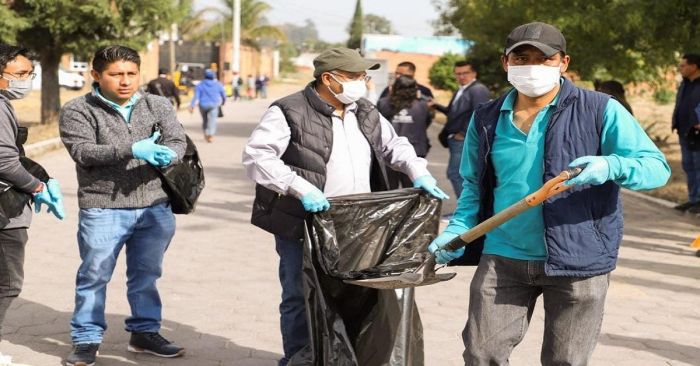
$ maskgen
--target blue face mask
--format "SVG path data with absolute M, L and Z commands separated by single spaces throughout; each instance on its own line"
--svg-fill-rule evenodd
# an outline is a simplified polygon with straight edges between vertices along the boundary
M 0 89 L 0 93 L 7 97 L 8 99 L 12 100 L 21 99 L 27 96 L 31 92 L 32 86 L 32 79 L 22 80 L 12 80 L 2 77 L 3 79 L 8 80 L 9 86 L 5 89 Z

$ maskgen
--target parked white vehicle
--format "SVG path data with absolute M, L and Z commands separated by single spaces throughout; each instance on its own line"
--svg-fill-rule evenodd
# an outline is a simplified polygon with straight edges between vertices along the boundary
M 85 85 L 86 81 L 84 76 L 77 72 L 71 72 L 67 71 L 60 67 L 59 66 L 58 74 L 59 86 L 62 87 L 73 90 L 78 90 L 82 89 Z M 34 73 L 36 73 L 36 76 L 32 84 L 32 88 L 35 90 L 41 90 L 41 73 L 42 71 L 40 63 L 36 63 L 34 66 Z

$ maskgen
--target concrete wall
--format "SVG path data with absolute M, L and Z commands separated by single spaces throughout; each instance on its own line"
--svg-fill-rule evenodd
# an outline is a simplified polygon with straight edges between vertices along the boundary
M 366 56 L 368 58 L 387 60 L 388 72 L 393 73 L 397 65 L 402 62 L 407 61 L 413 62 L 416 66 L 416 73 L 415 77 L 419 84 L 430 85 L 428 76 L 429 70 L 432 66 L 441 56 L 413 53 L 408 53 L 388 51 L 379 51 L 377 52 L 368 52 Z
M 245 46 L 241 46 L 240 65 L 240 74 L 244 77 L 249 74 L 254 75 L 266 75 L 271 78 L 275 73 L 275 64 L 274 50 L 270 49 L 263 49 L 259 51 L 251 47 Z M 228 41 L 220 50 L 220 59 L 223 66 L 224 73 L 223 82 L 230 83 L 232 79 L 230 63 L 232 59 L 232 44 Z

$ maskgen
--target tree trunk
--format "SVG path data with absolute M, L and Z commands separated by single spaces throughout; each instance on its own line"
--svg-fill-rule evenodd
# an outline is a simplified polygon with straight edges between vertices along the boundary
M 40 60 L 42 72 L 41 79 L 41 124 L 57 123 L 60 107 L 60 92 L 58 78 L 58 69 L 60 61 L 61 53 L 54 49 L 47 48 L 41 53 Z

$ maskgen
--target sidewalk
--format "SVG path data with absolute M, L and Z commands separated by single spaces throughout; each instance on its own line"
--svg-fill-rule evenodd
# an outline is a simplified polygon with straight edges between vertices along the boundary
M 123 320 L 130 313 L 126 299 L 124 255 L 120 260 L 108 290 L 107 310 L 109 326 L 97 365 L 195 365 L 274 366 L 281 354 L 281 340 L 278 328 L 278 308 L 280 289 L 277 278 L 277 261 L 272 236 L 249 224 L 253 185 L 245 176 L 240 160 L 242 148 L 261 115 L 272 99 L 226 104 L 217 139 L 211 145 L 202 141 L 199 113 L 181 112 L 180 117 L 200 150 L 205 166 L 207 185 L 195 214 L 177 217 L 178 231 L 166 257 L 164 275 L 159 285 L 164 306 L 164 336 L 187 348 L 187 357 L 180 359 L 166 360 L 126 353 L 128 334 L 123 331 Z M 626 229 L 617 270 L 613 273 L 600 340 L 593 357 L 592 365 L 700 365 L 700 260 L 688 246 L 699 233 L 700 221 L 625 195 Z M 63 184 L 67 217 L 62 223 L 44 213 L 35 216 L 27 249 L 24 291 L 8 313 L 0 352 L 14 356 L 15 362 L 38 366 L 58 365 L 70 350 L 69 323 L 73 305 L 75 273 L 80 262 L 76 243 L 77 207 L 74 165 L 63 149 L 37 159 Z M 458 277 L 448 283 L 417 289 L 417 299 L 424 325 L 426 366 L 461 365 L 461 331 L 466 320 L 469 283 L 474 268 L 457 268 Z M 538 365 L 543 327 L 543 312 L 539 304 L 525 340 L 513 352 L 512 365 Z M 447 154 L 434 137 L 430 168 L 445 190 L 450 189 L 444 173 Z M 453 210 L 452 200 L 445 205 L 445 212 Z M 430 131 L 435 137 L 438 128 L 434 125 Z

